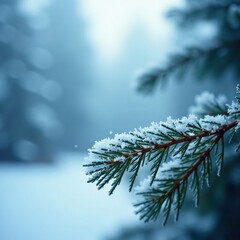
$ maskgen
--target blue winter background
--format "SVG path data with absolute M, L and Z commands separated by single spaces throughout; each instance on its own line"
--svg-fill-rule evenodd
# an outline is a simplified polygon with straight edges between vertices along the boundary
M 98 191 L 93 184 L 88 184 L 83 165 L 87 151 L 95 142 L 112 134 L 131 130 L 140 126 L 147 126 L 153 121 L 165 120 L 168 116 L 179 117 L 187 114 L 189 106 L 193 104 L 195 95 L 207 90 L 219 93 L 223 91 L 229 95 L 234 97 L 234 88 L 228 84 L 225 89 L 218 89 L 207 81 L 195 83 L 190 78 L 180 83 L 172 79 L 164 89 L 158 89 L 149 97 L 134 91 L 135 78 L 139 71 L 150 65 L 164 61 L 168 53 L 175 51 L 185 44 L 210 37 L 214 34 L 214 26 L 202 24 L 196 31 L 194 37 L 186 42 L 180 32 L 176 32 L 172 23 L 164 17 L 164 13 L 170 6 L 181 6 L 181 0 L 156 0 L 152 1 L 144 0 L 100 0 L 11 0 L 1 4 L 0 15 L 1 28 L 0 39 L 4 44 L 18 46 L 26 55 L 34 70 L 28 70 L 23 61 L 10 53 L 10 62 L 6 67 L 0 66 L 0 99 L 2 106 L 0 114 L 0 148 L 3 149 L 10 141 L 13 154 L 7 153 L 2 155 L 0 161 L 0 240 L 30 240 L 71 239 L 102 240 L 122 231 L 124 227 L 139 225 L 139 221 L 132 206 L 134 199 L 124 186 L 120 186 L 112 196 L 108 196 L 108 188 Z M 18 95 L 8 91 L 8 82 L 3 82 L 6 74 L 12 74 L 25 93 L 39 96 L 37 101 L 34 96 L 35 105 L 30 99 L 21 107 L 27 109 L 27 119 L 38 127 L 49 142 L 43 142 L 45 152 L 28 138 L 28 121 L 22 121 L 18 112 L 12 112 L 12 117 L 15 121 L 14 130 L 9 131 L 4 123 L 4 107 L 10 108 L 9 102 L 3 99 L 10 98 L 14 101 L 19 101 Z M 31 31 L 26 44 L 20 45 L 21 39 L 12 33 L 22 31 L 7 21 L 12 12 L 22 17 Z M 189 221 L 194 221 L 194 217 L 189 216 Z M 41 157 L 36 157 L 41 150 Z M 7 158 L 11 155 L 17 157 Z M 5 61 L 1 56 L 1 62 Z M 22 75 L 26 80 L 22 81 Z

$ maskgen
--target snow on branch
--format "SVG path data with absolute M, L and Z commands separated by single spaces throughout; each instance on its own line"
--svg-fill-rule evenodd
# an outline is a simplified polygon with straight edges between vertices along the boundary
M 121 182 L 124 175 L 129 176 L 129 192 L 133 189 L 136 179 L 139 174 L 140 169 L 146 165 L 150 165 L 150 173 L 148 177 L 141 182 L 139 186 L 135 188 L 144 199 L 136 204 L 138 214 L 140 214 L 140 218 L 146 221 L 156 220 L 161 212 L 163 213 L 163 224 L 166 222 L 173 206 L 175 210 L 177 219 L 185 198 L 186 190 L 190 187 L 197 206 L 199 199 L 199 189 L 206 184 L 209 185 L 213 161 L 217 165 L 219 176 L 222 169 L 224 156 L 224 145 L 225 133 L 229 131 L 232 135 L 236 133 L 239 122 L 239 113 L 240 109 L 239 96 L 239 86 L 238 86 L 236 100 L 231 105 L 227 105 L 229 109 L 224 109 L 225 98 L 220 96 L 216 98 L 207 92 L 197 98 L 197 106 L 217 106 L 229 114 L 220 114 L 213 116 L 207 115 L 199 119 L 195 115 L 191 115 L 174 120 L 170 116 L 165 122 L 153 123 L 148 127 L 136 129 L 128 133 L 116 134 L 112 139 L 108 138 L 95 142 L 94 146 L 89 150 L 88 162 L 85 166 L 88 170 L 87 174 L 90 176 L 89 182 L 95 182 L 99 189 L 110 183 L 111 187 L 109 194 L 112 194 L 115 189 Z M 210 105 L 205 105 L 208 101 Z
M 195 105 L 190 107 L 189 110 L 190 114 L 194 114 L 200 117 L 206 115 L 210 115 L 227 114 L 227 105 L 226 107 L 227 100 L 226 96 L 222 95 L 217 96 L 217 97 L 213 94 L 206 91 L 196 96 L 195 99 Z

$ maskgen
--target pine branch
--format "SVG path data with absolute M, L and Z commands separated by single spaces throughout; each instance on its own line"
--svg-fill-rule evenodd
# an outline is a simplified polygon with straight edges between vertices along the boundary
M 186 195 L 186 191 L 188 187 L 188 182 L 190 177 L 192 176 L 191 187 L 194 197 L 196 206 L 198 205 L 199 199 L 199 194 L 200 184 L 199 177 L 200 173 L 199 168 L 202 164 L 202 175 L 203 183 L 205 180 L 209 181 L 211 169 L 210 165 L 211 161 L 206 160 L 210 157 L 211 152 L 221 138 L 223 140 L 223 136 L 220 135 L 214 139 L 211 147 L 201 152 L 201 151 L 191 156 L 189 155 L 185 156 L 182 160 L 181 166 L 169 169 L 173 177 L 161 180 L 156 179 L 157 184 L 156 184 L 155 188 L 139 194 L 145 198 L 144 201 L 134 205 L 140 209 L 136 212 L 141 214 L 140 219 L 144 219 L 146 222 L 152 220 L 157 220 L 160 210 L 162 210 L 164 215 L 163 224 L 165 225 L 170 213 L 171 209 L 169 204 L 166 204 L 166 202 L 170 202 L 174 205 L 176 213 L 176 220 L 178 220 L 180 210 L 183 204 Z M 159 188 L 162 191 L 158 191 Z M 191 161 L 191 164 L 188 162 Z
M 161 66 L 150 69 L 145 71 L 138 76 L 136 89 L 141 92 L 148 93 L 152 92 L 158 84 L 164 85 L 170 76 L 176 75 L 177 79 L 180 80 L 187 74 L 187 70 L 191 67 L 195 67 L 199 73 L 194 76 L 201 79 L 207 74 L 209 76 L 213 75 L 219 79 L 223 78 L 224 74 L 230 69 L 235 71 L 236 75 L 240 75 L 239 69 L 240 55 L 235 53 L 238 52 L 239 44 L 239 38 L 235 39 L 224 41 L 226 40 L 220 42 L 204 48 L 196 47 L 187 48 L 182 54 L 176 54 L 169 57 L 169 61 L 165 66 Z M 217 66 L 212 64 L 218 62 Z M 236 65 L 235 69 L 231 68 Z
M 93 176 L 88 182 L 97 182 L 97 187 L 101 188 L 111 180 L 113 180 L 111 192 L 112 193 L 121 180 L 125 172 L 131 172 L 129 191 L 131 191 L 140 167 L 146 164 L 152 163 L 152 167 L 153 181 L 156 174 L 162 161 L 166 161 L 168 153 L 174 151 L 175 156 L 180 153 L 184 155 L 190 143 L 198 142 L 205 138 L 208 140 L 213 136 L 226 129 L 231 128 L 237 124 L 235 122 L 227 124 L 227 118 L 218 116 L 210 118 L 210 116 L 199 121 L 193 115 L 188 118 L 184 118 L 180 120 L 172 120 L 170 117 L 167 122 L 162 122 L 158 125 L 154 124 L 149 128 L 147 128 L 136 130 L 127 134 L 116 135 L 114 139 L 106 139 L 96 143 L 90 151 L 90 159 L 95 158 L 98 160 L 84 166 L 89 167 L 94 167 L 88 172 Z M 217 122 L 225 123 L 218 128 L 215 126 L 221 124 Z M 185 134 L 180 130 L 185 128 Z M 145 136 L 143 141 L 141 136 Z M 130 139 L 128 141 L 124 140 L 128 138 Z M 180 145 L 179 149 L 175 148 Z M 211 122 L 212 126 L 208 124 Z
M 112 140 L 108 138 L 97 142 L 89 151 L 89 164 L 84 165 L 88 170 L 90 177 L 89 182 L 95 182 L 99 189 L 110 183 L 111 187 L 109 194 L 112 194 L 115 189 L 121 182 L 123 177 L 128 173 L 129 179 L 129 192 L 133 189 L 137 177 L 141 168 L 146 165 L 150 165 L 150 173 L 149 177 L 141 182 L 139 187 L 134 188 L 143 196 L 143 200 L 136 204 L 137 212 L 144 221 L 156 220 L 161 212 L 163 213 L 163 224 L 165 224 L 173 207 L 175 210 L 177 219 L 185 198 L 187 190 L 190 186 L 196 205 L 199 203 L 199 191 L 205 184 L 210 185 L 213 160 L 214 158 L 220 176 L 223 165 L 225 143 L 224 138 L 226 132 L 230 133 L 230 140 L 235 135 L 239 128 L 240 116 L 240 88 L 238 85 L 236 100 L 231 105 L 227 105 L 227 113 L 220 115 L 213 116 L 207 115 L 199 120 L 195 115 L 190 115 L 181 119 L 174 120 L 169 117 L 166 122 L 152 123 L 150 127 L 136 129 L 128 133 L 116 134 Z M 210 102 L 220 106 L 225 100 L 218 98 L 214 98 L 211 94 L 207 96 Z

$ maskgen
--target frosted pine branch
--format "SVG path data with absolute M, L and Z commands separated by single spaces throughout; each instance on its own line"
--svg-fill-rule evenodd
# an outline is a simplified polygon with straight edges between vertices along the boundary
M 199 193 L 200 185 L 203 186 L 206 181 L 209 186 L 212 166 L 211 152 L 218 143 L 224 137 L 220 135 L 211 139 L 211 144 L 207 145 L 206 149 L 202 149 L 194 153 L 187 154 L 183 157 L 169 162 L 170 164 L 163 165 L 159 170 L 158 176 L 155 180 L 154 186 L 143 189 L 138 193 L 144 197 L 144 200 L 134 205 L 138 208 L 137 214 L 138 212 L 140 214 L 140 218 L 146 221 L 155 220 L 157 219 L 161 210 L 163 213 L 163 224 L 165 224 L 169 216 L 171 210 L 171 206 L 173 203 L 176 213 L 176 220 L 178 220 L 180 210 L 183 204 L 188 186 L 190 181 L 190 187 L 192 191 L 196 207 L 199 202 Z M 223 155 L 221 158 L 219 165 L 219 170 L 222 167 Z M 140 190 L 142 185 L 140 184 Z M 171 205 L 167 204 L 171 202 Z M 222 150 L 223 146 L 221 146 Z
M 189 185 L 192 190 L 196 205 L 198 203 L 200 186 L 209 185 L 213 161 L 217 165 L 219 176 L 222 169 L 224 156 L 224 138 L 226 132 L 230 133 L 231 137 L 235 134 L 239 127 L 239 89 L 238 87 L 236 100 L 230 105 L 228 105 L 227 114 L 213 116 L 207 115 L 199 119 L 194 115 L 175 120 L 169 117 L 166 122 L 153 123 L 148 127 L 136 129 L 128 133 L 116 134 L 113 139 L 107 138 L 97 142 L 89 151 L 88 159 L 89 163 L 84 166 L 88 167 L 89 182 L 95 182 L 99 189 L 109 183 L 111 184 L 110 194 L 112 194 L 116 187 L 121 183 L 123 176 L 127 174 L 129 178 L 129 192 L 133 188 L 140 169 L 146 165 L 150 165 L 150 174 L 148 178 L 142 181 L 140 185 L 136 189 L 144 199 L 135 205 L 141 218 L 146 221 L 156 220 L 160 212 L 163 212 L 164 224 L 167 220 L 173 204 L 177 219 L 185 197 L 186 191 Z M 215 98 L 208 94 L 208 100 L 215 100 L 210 102 L 220 106 L 226 99 L 221 98 Z

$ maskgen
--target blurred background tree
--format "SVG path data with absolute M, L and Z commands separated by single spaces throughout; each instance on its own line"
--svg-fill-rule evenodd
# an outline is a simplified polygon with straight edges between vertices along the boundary
M 49 18 L 49 24 L 45 33 L 48 37 L 50 39 L 46 45 L 53 55 L 54 57 L 54 65 L 48 70 L 47 75 L 50 79 L 56 79 L 57 83 L 61 88 L 61 93 L 56 101 L 52 102 L 52 106 L 60 117 L 64 130 L 62 136 L 58 140 L 58 147 L 64 151 L 83 151 L 89 146 L 88 137 L 91 133 L 90 122 L 90 118 L 88 93 L 91 86 L 93 77 L 92 68 L 92 52 L 86 38 L 85 31 L 85 23 L 81 16 L 78 12 L 77 1 L 73 0 L 67 1 L 61 0 L 59 1 L 55 1 L 48 10 Z M 65 16 L 61 16 L 63 12 Z
M 19 8 L 19 1 L 13 0 L 3 0 L 0 4 L 0 50 L 1 54 L 0 59 L 0 106 L 1 112 L 0 118 L 1 122 L 0 135 L 0 151 L 1 157 L 0 161 L 50 161 L 54 152 L 54 142 L 55 135 L 62 126 L 56 114 L 49 104 L 49 100 L 44 97 L 45 89 L 49 82 L 44 78 L 44 73 L 51 61 L 52 56 L 47 50 L 37 47 L 34 41 L 34 31 L 30 25 L 28 20 L 24 14 L 22 14 Z
M 0 161 L 32 162 L 39 161 L 44 162 L 53 160 L 59 151 L 70 151 L 86 149 L 88 145 L 86 132 L 88 121 L 86 88 L 89 83 L 91 69 L 90 58 L 90 50 L 84 38 L 84 23 L 79 16 L 76 9 L 77 2 L 56 1 L 52 3 L 50 8 L 36 12 L 32 9 L 35 5 L 30 2 L 17 0 L 3 0 L 0 4 L 0 121 Z M 27 12 L 29 7 L 32 13 Z M 73 27 L 77 30 L 72 31 Z
M 186 0 L 184 8 L 170 10 L 167 15 L 177 24 L 181 37 L 187 36 L 187 46 L 182 47 L 181 51 L 171 55 L 166 63 L 155 67 L 143 72 L 138 79 L 137 89 L 142 92 L 147 93 L 152 93 L 158 85 L 162 86 L 167 84 L 170 79 L 182 80 L 191 78 L 193 82 L 194 80 L 215 82 L 215 88 L 223 90 L 229 87 L 235 89 L 236 82 L 239 82 L 240 71 L 240 1 L 227 0 L 217 1 L 204 1 Z M 122 230 L 118 236 L 106 238 L 109 240 L 135 240 L 146 239 L 150 240 L 163 239 L 202 239 L 206 240 L 215 239 L 223 240 L 228 239 L 240 239 L 240 231 L 238 226 L 240 222 L 240 171 L 239 154 L 233 154 L 233 147 L 229 148 L 226 153 L 224 172 L 221 177 L 214 177 L 212 187 L 203 191 L 201 195 L 200 206 L 197 210 L 192 208 L 192 199 L 188 196 L 182 215 L 178 223 L 171 222 L 164 228 L 160 227 L 161 222 L 140 224 L 136 227 L 128 227 Z M 204 40 L 200 37 L 203 32 L 207 36 Z

